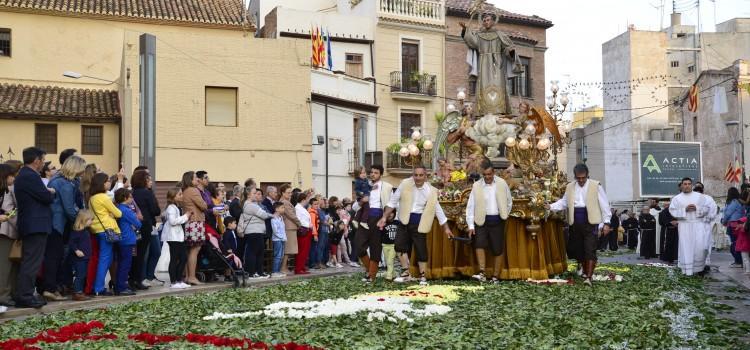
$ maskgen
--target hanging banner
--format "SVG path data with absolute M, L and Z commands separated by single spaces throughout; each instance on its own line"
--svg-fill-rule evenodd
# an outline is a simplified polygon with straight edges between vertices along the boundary
M 671 197 L 679 193 L 678 186 L 681 179 L 687 177 L 693 178 L 693 182 L 702 181 L 702 150 L 700 142 L 675 142 L 641 141 L 639 145 L 639 183 L 641 197 Z

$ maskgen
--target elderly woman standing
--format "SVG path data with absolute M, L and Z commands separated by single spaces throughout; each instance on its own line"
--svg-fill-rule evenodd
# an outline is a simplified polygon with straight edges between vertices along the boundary
M 59 290 L 60 275 L 65 273 L 62 271 L 64 255 L 64 237 L 70 226 L 75 220 L 80 208 L 76 205 L 77 193 L 76 179 L 84 173 L 86 163 L 83 158 L 73 155 L 68 158 L 62 166 L 59 172 L 53 176 L 49 182 L 48 187 L 55 189 L 55 196 L 51 206 L 52 212 L 52 232 L 47 239 L 44 258 L 43 295 L 47 300 L 54 301 L 64 300 Z
M 182 205 L 183 213 L 190 215 L 188 222 L 185 229 L 185 243 L 188 247 L 188 256 L 186 268 L 186 282 L 191 285 L 198 285 L 202 284 L 196 277 L 197 260 L 200 249 L 206 239 L 205 223 L 206 219 L 205 211 L 209 208 L 197 187 L 198 183 L 198 179 L 193 171 L 189 171 L 183 174 L 182 180 L 180 185 L 183 195 Z
M 297 230 L 302 225 L 298 217 L 297 217 L 295 209 L 291 202 L 292 194 L 292 188 L 290 184 L 285 184 L 280 187 L 279 192 L 281 195 L 280 202 L 282 202 L 284 206 L 283 216 L 284 220 L 287 239 L 285 243 L 285 255 L 282 261 L 281 273 L 288 274 L 288 261 L 289 257 L 298 253 L 297 234 Z
M 14 241 L 19 238 L 16 226 L 17 215 L 15 214 L 16 208 L 16 202 L 13 190 L 13 185 L 17 172 L 20 167 L 7 164 L 0 164 L 0 262 L 0 300 L 0 306 L 14 306 L 15 304 L 11 297 L 15 291 L 15 287 L 19 265 L 17 261 L 9 261 L 10 252 Z

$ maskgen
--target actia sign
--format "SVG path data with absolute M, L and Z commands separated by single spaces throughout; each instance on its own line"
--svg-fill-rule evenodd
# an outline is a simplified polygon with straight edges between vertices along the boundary
M 701 142 L 675 142 L 641 141 L 639 145 L 639 167 L 640 197 L 670 197 L 678 194 L 678 184 L 683 177 L 691 177 L 694 182 L 702 180 L 702 155 Z

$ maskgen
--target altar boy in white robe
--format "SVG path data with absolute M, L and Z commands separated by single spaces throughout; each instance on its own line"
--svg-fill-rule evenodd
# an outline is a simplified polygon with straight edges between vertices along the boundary
M 680 185 L 681 193 L 674 197 L 671 202 L 669 209 L 670 213 L 678 222 L 678 233 L 679 237 L 678 248 L 678 266 L 685 275 L 691 276 L 695 274 L 703 274 L 709 247 L 706 235 L 710 235 L 705 228 L 705 219 L 710 213 L 711 205 L 701 193 L 694 192 L 692 179 L 686 177 L 681 180 Z
M 489 160 L 484 160 L 480 166 L 482 173 L 482 179 L 474 183 L 467 203 L 466 214 L 466 222 L 468 226 L 469 236 L 475 236 L 474 245 L 479 268 L 479 272 L 471 277 L 481 282 L 486 281 L 485 270 L 487 249 L 494 258 L 494 275 L 491 282 L 498 283 L 500 275 L 501 259 L 504 255 L 505 243 L 505 222 L 512 208 L 512 198 L 510 190 L 506 182 L 501 178 L 495 175 L 495 170 Z

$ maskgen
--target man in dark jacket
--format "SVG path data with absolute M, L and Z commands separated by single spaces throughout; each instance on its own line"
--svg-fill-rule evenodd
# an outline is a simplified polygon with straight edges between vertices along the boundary
M 45 163 L 45 151 L 35 147 L 30 147 L 23 150 L 23 157 L 24 167 L 20 170 L 15 182 L 15 193 L 18 209 L 18 229 L 22 242 L 22 254 L 15 297 L 16 306 L 39 308 L 46 304 L 44 300 L 35 298 L 34 294 L 36 278 L 43 260 L 47 236 L 52 230 L 52 218 L 51 205 L 53 201 L 55 189 L 45 187 L 40 176 L 40 171 Z

